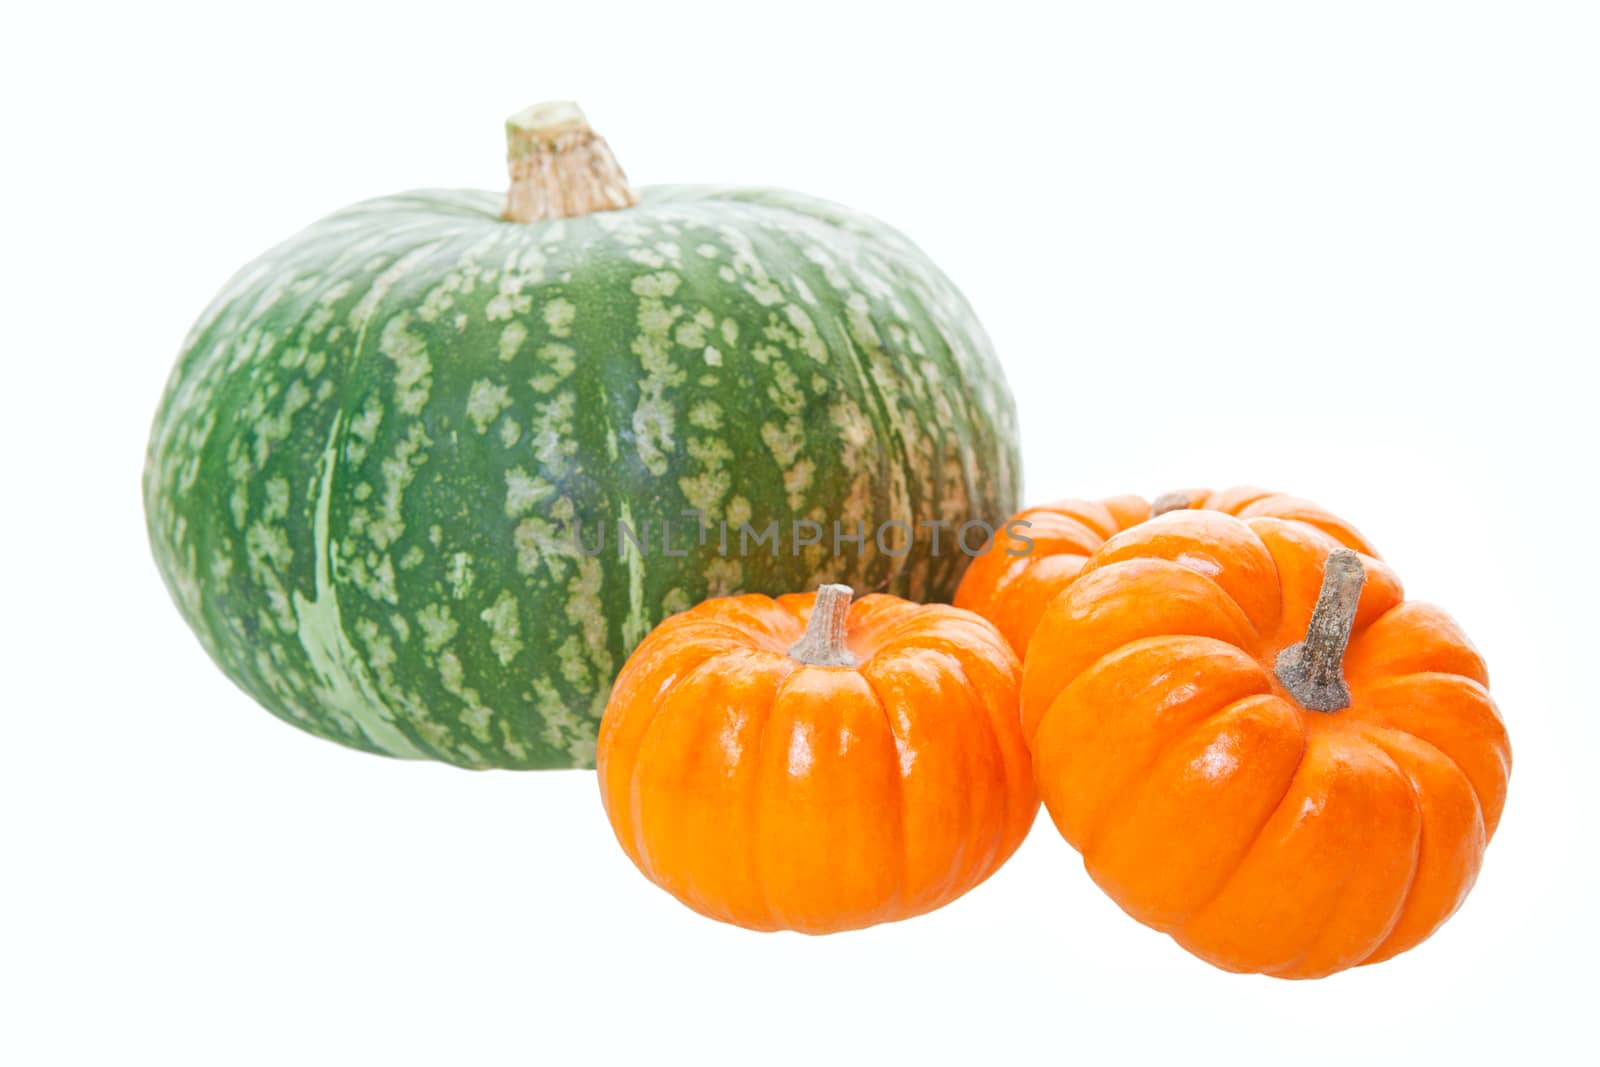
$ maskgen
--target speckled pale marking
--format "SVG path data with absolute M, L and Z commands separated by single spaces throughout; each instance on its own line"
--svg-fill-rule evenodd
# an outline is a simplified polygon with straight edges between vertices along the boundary
M 540 223 L 503 222 L 494 193 L 417 191 L 342 210 L 267 253 L 231 281 L 191 332 L 155 424 L 144 485 L 150 533 L 159 566 L 180 608 L 226 673 L 275 713 L 317 734 L 370 751 L 483 767 L 588 766 L 609 683 L 635 643 L 661 618 L 707 596 L 739 591 L 789 592 L 832 580 L 927 600 L 949 598 L 965 558 L 932 558 L 926 527 L 906 556 L 832 551 L 830 526 L 979 518 L 997 525 L 1015 509 L 1019 477 L 1011 400 L 983 332 L 955 288 L 901 235 L 867 218 L 796 194 L 750 189 L 667 187 L 644 190 L 638 207 Z M 826 530 L 821 547 L 737 557 L 739 522 L 760 528 L 811 519 Z M 715 527 L 700 548 L 687 508 L 732 524 L 729 557 L 718 556 Z M 606 550 L 593 558 L 576 551 L 572 523 L 581 517 L 586 546 L 606 527 Z M 618 519 L 649 540 L 644 554 L 618 548 Z M 670 522 L 682 559 L 661 554 L 662 523 Z
M 297 590 L 292 594 L 298 639 L 321 685 L 314 691 L 323 707 L 384 751 L 397 755 L 419 757 L 426 755 L 395 727 L 391 716 L 342 624 L 337 592 L 331 579 L 328 559 L 330 551 L 329 520 L 332 486 L 338 459 L 338 440 L 342 418 L 336 415 L 322 459 L 313 519 L 313 547 L 316 554 L 313 569 L 314 598 L 308 600 Z

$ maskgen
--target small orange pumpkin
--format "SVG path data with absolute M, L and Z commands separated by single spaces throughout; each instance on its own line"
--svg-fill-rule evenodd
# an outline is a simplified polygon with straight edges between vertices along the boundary
M 1023 655 L 1044 607 L 1074 579 L 1091 553 L 1117 533 L 1171 510 L 1199 509 L 1216 511 L 1244 518 L 1266 516 L 1308 523 L 1356 551 L 1372 553 L 1372 548 L 1354 527 L 1314 504 L 1298 498 L 1253 487 L 1238 487 L 1216 492 L 1196 488 L 1164 494 L 1151 503 L 1136 495 L 1119 496 L 1097 501 L 1069 499 L 1026 509 L 1011 517 L 985 551 L 973 560 L 955 594 L 954 604 L 983 615 L 1000 629 L 1019 656 Z
M 1020 664 L 998 631 L 977 615 L 945 605 L 923 606 L 880 593 L 852 603 L 849 586 L 824 586 L 817 595 L 737 596 L 711 600 L 662 622 L 633 653 L 617 680 L 600 727 L 597 767 L 604 805 L 619 843 L 644 874 L 690 907 L 711 917 L 753 929 L 828 933 L 906 918 L 940 907 L 982 882 L 1013 853 L 1031 826 L 1038 804 L 1018 714 Z
M 1510 767 L 1509 739 L 1488 689 L 1484 663 L 1455 623 L 1438 608 L 1406 600 L 1391 569 L 1303 522 L 1181 510 L 1114 535 L 1086 560 L 1076 580 L 1046 608 L 1029 645 L 1024 674 L 1023 720 L 1043 801 L 1060 831 L 1081 854 L 1092 878 L 1128 913 L 1221 968 L 1304 979 L 1386 959 L 1423 941 L 1456 909 L 1473 883 L 1502 810 Z

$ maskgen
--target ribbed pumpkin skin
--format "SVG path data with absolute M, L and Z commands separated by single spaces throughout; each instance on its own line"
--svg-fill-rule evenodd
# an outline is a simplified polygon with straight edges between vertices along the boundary
M 1274 517 L 1239 518 L 1208 511 L 1176 511 L 1112 537 L 1086 561 L 1077 580 L 1047 606 L 1030 642 L 1024 669 L 1023 722 L 1043 803 L 1096 882 L 1127 912 L 1221 969 L 1307 979 L 1390 958 L 1420 943 L 1453 913 L 1473 885 L 1504 806 L 1512 754 L 1482 659 L 1459 628 L 1440 608 L 1404 599 L 1399 579 L 1370 555 L 1342 667 L 1350 705 L 1328 713 L 1303 708 L 1274 673 L 1278 654 L 1304 638 L 1336 538 L 1306 523 Z
M 657 621 L 706 597 L 741 591 L 779 593 L 837 580 L 919 599 L 949 599 L 965 561 L 944 537 L 936 559 L 925 527 L 904 557 L 879 553 L 870 532 L 886 520 L 1000 520 L 1014 508 L 1020 475 L 1011 398 L 983 331 L 953 285 L 900 234 L 861 215 L 792 193 L 724 188 L 647 188 L 636 208 L 533 224 L 500 221 L 497 195 L 465 191 L 409 193 L 362 203 L 328 217 L 260 257 L 231 281 L 189 336 L 155 422 L 145 476 L 146 513 L 156 560 L 182 612 L 225 673 L 277 715 L 316 734 L 366 751 L 480 767 L 592 766 L 598 721 L 615 671 Z M 867 547 L 833 555 L 833 520 L 867 524 Z M 824 544 L 793 555 L 790 521 L 820 521 Z M 739 522 L 759 532 L 775 519 L 785 540 L 739 550 Z M 688 508 L 731 525 L 725 556 L 714 524 L 703 547 Z M 617 522 L 650 538 L 647 554 L 617 552 Z M 576 550 L 574 518 L 589 549 L 605 528 L 605 550 L 590 557 Z M 662 520 L 671 525 L 672 557 L 662 552 Z
M 1151 518 L 1152 504 L 1133 494 L 1095 501 L 1068 499 L 1024 509 L 1011 517 L 985 553 L 975 558 L 962 579 L 954 597 L 955 605 L 981 614 L 1000 629 L 1019 656 L 1025 655 L 1031 635 L 1047 605 L 1076 578 L 1089 557 L 1109 538 Z M 1192 489 L 1178 493 L 1186 502 L 1183 509 L 1215 511 L 1244 518 L 1270 517 L 1302 522 L 1325 533 L 1355 551 L 1374 555 L 1374 550 L 1353 526 L 1317 505 L 1296 497 L 1246 485 L 1219 491 Z
M 908 918 L 936 909 L 975 887 L 1001 866 L 1023 841 L 1039 808 L 1017 710 L 1020 663 L 994 628 L 976 615 L 945 605 L 919 605 L 872 594 L 850 605 L 847 644 L 858 662 L 846 667 L 806 666 L 789 654 L 811 618 L 813 593 L 779 597 L 745 596 L 713 600 L 667 620 L 642 643 L 620 675 L 602 726 L 598 775 L 603 802 L 619 843 L 641 872 L 696 911 L 746 928 L 825 934 Z

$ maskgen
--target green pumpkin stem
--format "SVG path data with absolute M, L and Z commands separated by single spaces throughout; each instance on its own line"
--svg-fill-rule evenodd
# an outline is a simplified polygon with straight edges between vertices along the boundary
M 851 586 L 839 584 L 824 584 L 818 590 L 805 633 L 801 639 L 789 649 L 789 655 L 805 665 L 846 667 L 855 665 L 856 660 L 846 646 L 847 618 L 853 595 Z
M 624 174 L 604 139 L 594 132 L 580 108 L 569 100 L 537 104 L 510 117 L 506 123 L 510 183 L 502 216 L 507 221 L 524 223 L 631 207 L 637 202 Z
M 1365 573 L 1358 552 L 1342 547 L 1333 550 L 1325 563 L 1323 581 L 1304 641 L 1284 649 L 1276 659 L 1275 672 L 1278 680 L 1305 709 L 1321 712 L 1336 712 L 1349 706 L 1352 699 L 1343 675 L 1343 661 L 1365 579 Z

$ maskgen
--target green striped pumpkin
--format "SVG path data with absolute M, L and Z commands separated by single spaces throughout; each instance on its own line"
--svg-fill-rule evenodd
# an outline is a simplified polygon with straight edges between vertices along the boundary
M 870 218 L 797 194 L 752 188 L 654 187 L 634 196 L 621 180 L 585 186 L 610 155 L 574 112 L 533 110 L 512 121 L 512 222 L 495 194 L 472 191 L 418 191 L 360 203 L 318 222 L 246 266 L 211 304 L 188 336 L 156 418 L 145 473 L 145 505 L 155 557 L 174 599 L 212 657 L 233 680 L 275 714 L 312 733 L 362 750 L 473 767 L 541 768 L 592 766 L 597 726 L 613 676 L 656 622 L 707 597 L 741 591 L 781 594 L 833 580 L 919 599 L 949 599 L 967 558 L 954 544 L 955 527 L 971 519 L 997 526 L 1016 506 L 1020 475 L 1011 398 L 985 335 L 959 292 L 906 238 Z

